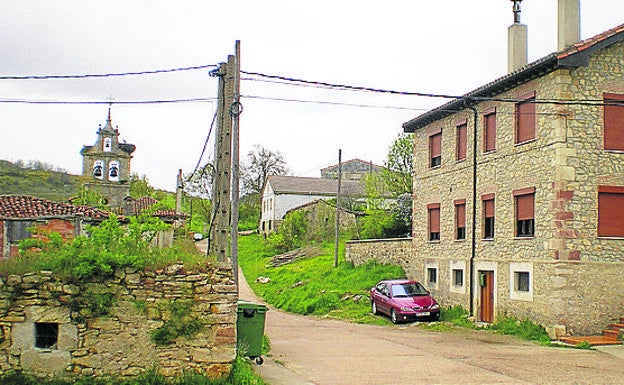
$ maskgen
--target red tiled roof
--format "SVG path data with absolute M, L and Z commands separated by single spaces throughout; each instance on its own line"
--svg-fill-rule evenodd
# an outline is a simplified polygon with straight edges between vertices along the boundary
M 134 204 L 133 210 L 133 214 L 137 215 L 143 212 L 151 210 L 153 206 L 159 203 L 159 201 L 149 196 L 145 196 L 138 199 L 126 198 Z M 181 218 L 188 217 L 188 215 L 184 213 L 176 213 L 176 211 L 171 209 L 166 210 L 156 210 L 151 214 L 157 217 L 166 217 Z
M 583 51 L 619 33 L 624 32 L 624 24 L 622 24 L 590 38 L 586 39 L 571 46 L 563 51 L 558 53 L 557 58 L 560 59 L 570 56 Z
M 108 218 L 110 213 L 88 206 L 77 206 L 67 203 L 61 203 L 30 196 L 6 195 L 0 195 L 0 218 L 5 219 L 23 219 L 61 217 L 76 217 L 80 216 L 90 218 L 96 220 L 103 220 Z

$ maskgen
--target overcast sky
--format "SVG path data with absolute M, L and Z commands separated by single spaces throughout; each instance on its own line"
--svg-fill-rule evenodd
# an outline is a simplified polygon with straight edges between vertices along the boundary
M 0 1 L 0 76 L 21 75 L 55 75 L 132 72 L 218 64 L 234 53 L 235 40 L 241 40 L 241 70 L 332 83 L 414 92 L 460 95 L 507 74 L 507 29 L 513 21 L 511 0 L 400 0 L 383 2 L 362 0 L 265 1 L 56 0 Z M 112 100 L 112 119 L 123 140 L 136 145 L 131 171 L 147 177 L 153 186 L 173 191 L 178 168 L 188 174 L 198 162 L 217 102 L 162 104 L 114 104 L 117 102 L 217 97 L 217 82 L 206 69 L 165 74 L 74 80 L 0 80 L 0 160 L 41 160 L 79 175 L 82 171 L 81 147 L 95 144 L 98 126 L 106 121 L 108 104 L 57 104 L 7 103 L 6 100 L 89 102 Z M 338 150 L 342 148 L 343 160 L 357 158 L 383 165 L 389 146 L 402 131 L 401 124 L 447 100 L 408 96 L 395 96 L 268 83 L 244 74 L 241 89 L 244 110 L 240 120 L 241 159 L 257 144 L 283 154 L 294 176 L 320 176 L 319 169 L 337 163 Z M 557 0 L 523 0 L 521 21 L 529 27 L 529 62 L 556 51 L 556 20 Z M 624 0 L 581 0 L 581 38 L 591 37 L 624 22 Z M 211 141 L 202 164 L 211 159 L 215 148 Z

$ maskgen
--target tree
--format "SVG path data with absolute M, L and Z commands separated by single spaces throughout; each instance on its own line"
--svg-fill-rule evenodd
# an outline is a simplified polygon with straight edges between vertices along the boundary
M 207 163 L 202 167 L 197 169 L 194 173 L 190 174 L 184 175 L 184 192 L 190 196 L 207 199 L 211 198 L 211 194 L 214 171 L 214 165 Z
M 407 193 L 412 193 L 413 187 L 412 179 L 413 169 L 413 134 L 400 134 L 390 147 L 385 166 L 381 173 L 389 191 L 393 192 L 397 196 Z
M 241 179 L 244 193 L 249 194 L 261 194 L 264 188 L 266 182 L 266 178 L 271 175 L 286 175 L 289 171 L 283 155 L 279 152 L 274 152 L 259 145 L 254 145 L 254 149 L 247 154 L 247 161 L 241 166 Z

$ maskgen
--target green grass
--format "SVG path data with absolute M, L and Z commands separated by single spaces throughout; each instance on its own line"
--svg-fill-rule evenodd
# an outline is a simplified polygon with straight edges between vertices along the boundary
M 491 325 L 490 329 L 502 334 L 513 335 L 524 339 L 538 342 L 544 345 L 551 345 L 551 339 L 543 326 L 539 325 L 528 319 L 522 320 L 518 320 L 512 317 L 506 317 Z
M 239 263 L 250 285 L 256 294 L 272 305 L 289 312 L 306 315 L 327 315 L 331 317 L 362 323 L 388 323 L 385 319 L 371 315 L 368 293 L 371 287 L 381 279 L 402 278 L 405 274 L 401 267 L 392 265 L 383 265 L 373 261 L 357 268 L 344 260 L 344 242 L 340 243 L 338 267 L 334 267 L 334 256 L 333 245 L 324 245 L 321 255 L 300 260 L 277 268 L 269 267 L 270 258 L 276 254 L 273 248 L 258 235 L 239 237 Z M 256 283 L 258 276 L 268 277 L 271 281 L 266 284 Z

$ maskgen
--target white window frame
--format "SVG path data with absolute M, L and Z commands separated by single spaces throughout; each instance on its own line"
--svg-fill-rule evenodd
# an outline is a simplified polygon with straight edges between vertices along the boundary
M 533 262 L 511 262 L 510 265 L 509 279 L 510 299 L 514 300 L 532 302 L 533 300 L 533 284 L 534 280 L 533 267 Z M 524 291 L 520 291 L 516 289 L 516 273 L 520 273 L 524 272 L 529 274 L 529 288 L 528 292 Z
M 438 290 L 439 288 L 440 276 L 440 272 L 439 265 L 437 261 L 428 261 L 425 263 L 424 276 L 425 286 L 430 290 Z M 428 281 L 429 276 L 428 273 L 428 269 L 435 269 L 436 271 L 436 278 L 437 278 L 436 282 L 432 284 L 432 283 Z
M 449 284 L 450 292 L 455 293 L 466 294 L 466 277 L 467 279 L 466 270 L 466 261 L 462 260 L 455 260 L 450 262 L 449 277 Z M 463 278 L 461 286 L 454 284 L 454 270 L 461 270 Z

